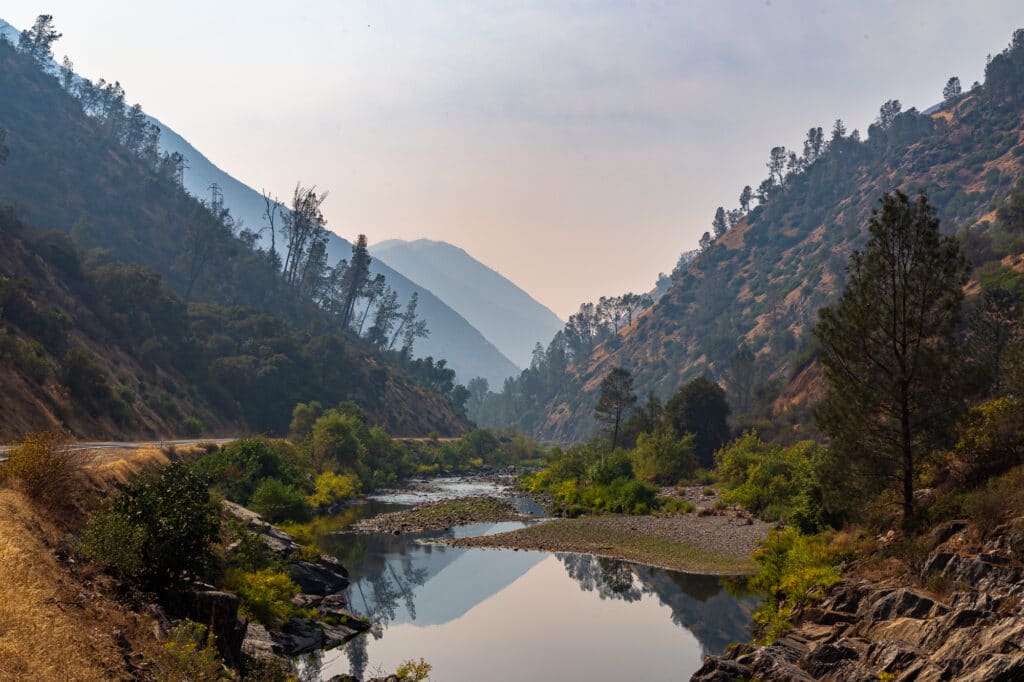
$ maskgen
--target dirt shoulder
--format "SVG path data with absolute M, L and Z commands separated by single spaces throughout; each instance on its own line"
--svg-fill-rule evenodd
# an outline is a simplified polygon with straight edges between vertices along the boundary
M 450 500 L 445 500 L 423 504 L 412 509 L 388 513 L 360 521 L 352 527 L 358 532 L 395 534 L 442 530 L 457 526 L 479 523 L 492 523 L 506 521 L 528 520 L 530 517 L 517 511 L 508 500 L 487 496 Z
M 630 561 L 683 572 L 724 575 L 738 575 L 754 573 L 758 569 L 750 556 L 767 533 L 771 524 L 732 515 L 703 515 L 688 514 L 672 516 L 603 516 L 574 519 L 558 519 L 510 532 L 488 536 L 447 540 L 448 544 L 461 547 L 478 547 L 584 553 Z

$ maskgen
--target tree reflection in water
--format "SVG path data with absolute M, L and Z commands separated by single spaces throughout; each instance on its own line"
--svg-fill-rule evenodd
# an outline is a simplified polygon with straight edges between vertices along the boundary
M 637 601 L 643 596 L 654 596 L 664 605 L 670 607 L 674 624 L 691 632 L 701 644 L 704 654 L 722 653 L 727 645 L 736 640 L 736 633 L 747 632 L 751 629 L 753 611 L 759 602 L 758 598 L 750 596 L 730 596 L 723 587 L 722 580 L 715 576 L 682 573 L 632 564 L 623 561 L 578 554 L 555 554 L 565 567 L 567 574 L 577 582 L 582 590 L 597 592 L 601 599 L 619 599 L 629 602 Z

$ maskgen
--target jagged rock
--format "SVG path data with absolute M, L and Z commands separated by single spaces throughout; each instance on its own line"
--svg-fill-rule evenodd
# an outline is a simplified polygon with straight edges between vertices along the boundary
M 202 590 L 180 593 L 174 601 L 177 608 L 186 618 L 211 627 L 221 655 L 229 665 L 237 666 L 240 661 L 242 644 L 246 636 L 247 624 L 238 618 L 239 598 L 234 594 L 213 590 Z
M 835 669 L 838 663 L 845 660 L 858 660 L 862 653 L 846 639 L 837 642 L 820 646 L 802 661 L 803 667 L 811 674 L 816 677 L 822 677 Z
M 752 675 L 752 668 L 734 661 L 716 657 L 707 657 L 702 667 L 692 675 L 691 682 L 729 682 L 742 679 L 750 679 Z
M 280 647 L 281 653 L 287 656 L 297 656 L 323 647 L 325 642 L 324 631 L 320 625 L 308 619 L 292 618 L 283 624 L 279 633 L 275 633 L 274 639 L 276 644 Z
M 298 561 L 290 563 L 287 568 L 291 578 L 299 587 L 303 593 L 320 596 L 324 596 L 337 593 L 347 588 L 349 584 L 348 572 L 336 558 L 321 556 L 315 564 L 305 561 Z
M 275 643 L 269 632 L 263 625 L 256 623 L 249 623 L 247 633 L 242 645 L 242 652 L 247 656 L 253 659 L 263 659 L 276 658 L 277 654 L 281 653 L 280 648 Z
M 937 605 L 934 600 L 918 592 L 907 588 L 903 588 L 892 592 L 875 601 L 868 615 L 871 621 L 881 621 L 888 620 L 898 617 L 923 618 L 929 615 Z
M 929 537 L 933 547 L 940 545 L 944 543 L 955 535 L 967 529 L 968 524 L 966 520 L 959 519 L 945 522 L 939 525 L 932 530 Z

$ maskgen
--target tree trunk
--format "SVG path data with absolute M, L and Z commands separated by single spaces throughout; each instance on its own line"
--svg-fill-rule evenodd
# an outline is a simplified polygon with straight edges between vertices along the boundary
M 910 410 L 908 398 L 904 392 L 901 408 L 901 441 L 903 465 L 903 526 L 908 528 L 913 518 L 914 508 L 913 495 L 914 471 L 912 435 L 910 424 Z

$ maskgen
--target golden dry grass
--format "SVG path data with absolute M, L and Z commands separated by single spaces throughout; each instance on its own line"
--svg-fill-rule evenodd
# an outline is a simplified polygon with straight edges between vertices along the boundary
M 0 679 L 13 681 L 92 680 L 126 679 L 127 674 L 112 632 L 123 618 L 119 618 L 117 606 L 95 593 L 83 589 L 58 563 L 42 538 L 52 531 L 16 491 L 0 489 Z

